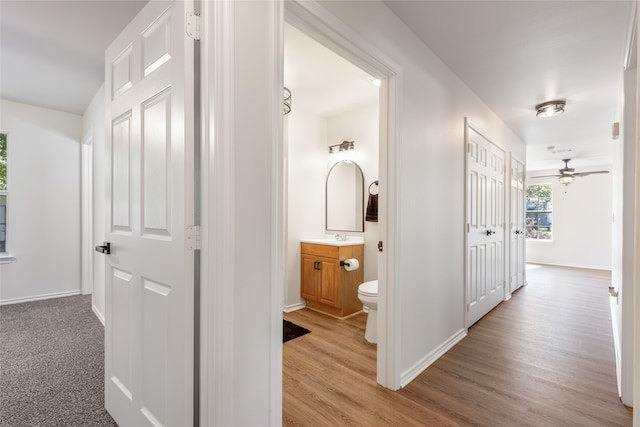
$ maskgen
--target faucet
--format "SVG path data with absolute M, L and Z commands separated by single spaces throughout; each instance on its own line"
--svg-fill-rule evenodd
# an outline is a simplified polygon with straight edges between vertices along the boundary
M 337 241 L 346 241 L 347 239 L 346 233 L 345 235 L 336 234 L 335 237 Z

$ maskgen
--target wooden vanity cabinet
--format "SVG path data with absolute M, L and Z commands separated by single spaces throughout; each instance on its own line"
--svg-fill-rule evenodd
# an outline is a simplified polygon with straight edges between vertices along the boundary
M 301 296 L 305 298 L 307 307 L 338 318 L 345 318 L 361 310 L 362 305 L 357 296 L 359 286 L 363 281 L 364 245 L 337 246 L 307 243 L 301 243 Z M 357 270 L 348 272 L 339 263 L 348 258 L 357 258 L 361 267 Z

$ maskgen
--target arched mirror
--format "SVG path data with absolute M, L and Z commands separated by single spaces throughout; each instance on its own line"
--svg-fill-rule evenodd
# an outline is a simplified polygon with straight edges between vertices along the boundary
M 359 165 L 352 161 L 348 160 L 344 160 L 333 165 L 328 174 L 326 184 L 326 227 L 327 231 L 355 231 L 360 232 L 364 231 L 364 180 L 363 173 Z

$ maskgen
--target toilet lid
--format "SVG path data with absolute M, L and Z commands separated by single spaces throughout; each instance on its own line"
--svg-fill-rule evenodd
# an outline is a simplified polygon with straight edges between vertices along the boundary
M 374 280 L 372 281 L 366 282 L 361 284 L 358 288 L 359 293 L 372 296 L 377 296 L 378 294 L 378 280 Z

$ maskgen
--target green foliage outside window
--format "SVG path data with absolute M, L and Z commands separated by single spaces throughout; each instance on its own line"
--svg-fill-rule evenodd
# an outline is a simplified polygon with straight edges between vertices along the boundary
M 529 184 L 526 190 L 526 239 L 552 240 L 552 225 L 553 219 L 552 196 L 552 184 Z
M 7 191 L 7 143 L 6 134 L 0 133 L 0 191 Z

